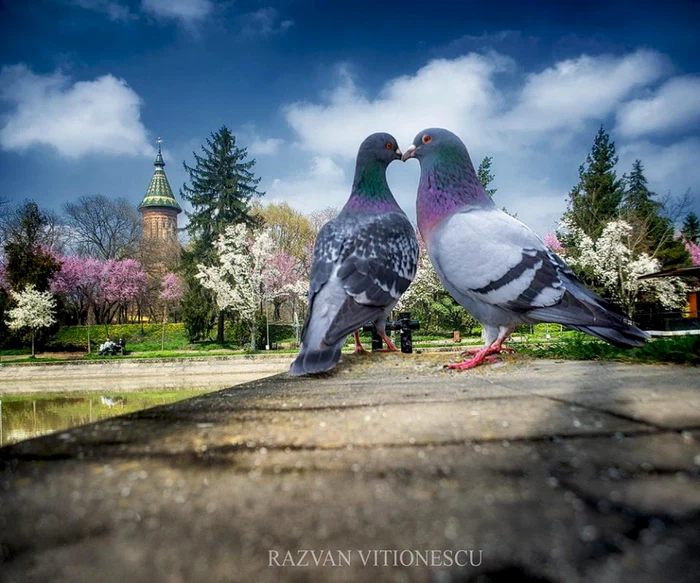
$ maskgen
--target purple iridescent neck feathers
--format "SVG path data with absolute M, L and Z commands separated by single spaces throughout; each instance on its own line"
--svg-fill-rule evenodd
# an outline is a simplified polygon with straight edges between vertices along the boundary
M 480 183 L 469 155 L 465 146 L 460 141 L 438 145 L 420 158 L 421 174 L 416 205 L 419 230 L 424 238 L 429 238 L 433 230 L 443 218 L 470 207 L 479 208 L 491 208 L 495 206 L 491 198 Z

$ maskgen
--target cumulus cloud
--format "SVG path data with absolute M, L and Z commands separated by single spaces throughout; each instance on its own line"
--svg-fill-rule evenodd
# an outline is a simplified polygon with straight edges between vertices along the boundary
M 148 143 L 146 131 L 140 119 L 141 99 L 124 81 L 108 74 L 89 81 L 73 82 L 60 72 L 45 75 L 35 74 L 24 65 L 4 67 L 0 73 L 0 94 L 3 100 L 9 103 L 11 108 L 0 131 L 0 146 L 6 150 L 23 151 L 33 146 L 44 145 L 50 146 L 66 157 L 75 158 L 88 154 L 131 155 L 155 155 L 154 148 Z
M 641 50 L 622 57 L 584 55 L 578 58 L 559 62 L 541 72 L 528 75 L 519 93 L 515 107 L 504 115 L 498 124 L 506 131 L 519 130 L 529 132 L 541 132 L 562 128 L 577 129 L 588 120 L 601 120 L 614 111 L 621 101 L 637 88 L 646 86 L 660 78 L 669 68 L 666 58 L 654 51 Z
M 255 156 L 266 155 L 273 155 L 277 153 L 284 142 L 284 140 L 277 138 L 264 138 L 256 137 L 247 148 L 250 154 Z
M 241 17 L 242 27 L 242 31 L 244 35 L 249 37 L 260 36 L 268 36 L 281 33 L 286 31 L 294 25 L 294 21 L 281 18 L 279 11 L 272 7 L 263 7 L 253 12 L 247 13 Z
M 86 9 L 106 14 L 111 21 L 127 21 L 139 18 L 135 13 L 130 10 L 129 6 L 122 4 L 115 0 L 67 0 L 68 3 Z
M 622 145 L 618 148 L 620 172 L 630 170 L 635 159 L 643 160 L 645 174 L 651 185 L 659 194 L 665 194 L 670 191 L 675 194 L 683 193 L 686 189 L 700 186 L 700 139 L 696 137 L 687 137 L 675 143 L 664 145 L 653 143 L 647 140 L 637 141 Z
M 274 201 L 285 200 L 297 208 L 306 212 L 322 209 L 327 206 L 342 207 L 348 198 L 350 187 L 347 181 L 353 177 L 347 177 L 345 170 L 329 157 L 321 156 L 312 156 L 306 169 L 284 178 L 274 178 L 267 190 L 266 197 Z
M 325 196 L 326 189 L 336 193 L 341 205 L 349 193 L 352 165 L 359 143 L 374 131 L 391 131 L 404 149 L 422 128 L 437 126 L 447 127 L 465 139 L 475 165 L 486 155 L 493 155 L 497 204 L 504 205 L 540 233 L 552 228 L 566 206 L 568 192 L 578 179 L 577 170 L 589 151 L 599 124 L 609 125 L 618 110 L 624 111 L 623 104 L 656 86 L 673 72 L 667 57 L 654 51 L 640 50 L 624 55 L 584 55 L 524 74 L 515 61 L 495 52 L 463 55 L 455 59 L 435 59 L 411 74 L 387 80 L 377 92 L 367 92 L 345 66 L 340 66 L 329 90 L 316 100 L 290 103 L 282 107 L 285 119 L 294 132 L 300 149 L 310 157 L 328 159 L 345 172 L 344 185 L 309 172 L 291 179 L 281 178 L 275 188 L 306 204 L 315 205 L 314 196 Z M 665 192 L 665 183 L 676 192 L 698 183 L 697 172 L 690 170 L 672 184 L 668 169 L 685 168 L 697 145 L 695 141 L 660 148 L 626 142 L 612 132 L 622 156 L 618 174 L 629 170 L 633 148 L 644 158 L 652 188 Z M 390 185 L 401 204 L 412 218 L 418 174 L 405 165 L 395 171 L 393 163 L 389 170 Z M 681 187 L 675 183 L 682 178 L 687 184 Z M 665 170 L 651 169 L 664 164 Z
M 124 0 L 62 0 L 68 4 L 101 13 L 106 14 L 110 20 L 124 22 L 139 19 L 139 11 L 163 20 L 173 20 L 188 25 L 202 20 L 208 16 L 213 10 L 212 0 L 141 0 L 140 8 L 134 9 Z
M 616 130 L 623 135 L 630 137 L 692 129 L 700 120 L 700 76 L 686 76 L 671 79 L 646 98 L 636 99 L 624 104 L 617 112 L 617 123 Z
M 284 139 L 273 137 L 263 137 L 254 123 L 248 123 L 242 126 L 241 130 L 236 132 L 239 146 L 246 147 L 249 154 L 253 156 L 268 156 L 276 154 L 284 143 Z
M 483 121 L 491 117 L 499 106 L 501 99 L 493 83 L 495 73 L 507 70 L 513 64 L 508 58 L 493 54 L 485 56 L 473 54 L 453 60 L 439 59 L 430 62 L 416 73 L 390 80 L 375 99 L 368 98 L 357 86 L 353 77 L 346 68 L 340 67 L 338 74 L 339 82 L 329 95 L 327 103 L 317 104 L 301 102 L 285 106 L 285 115 L 288 123 L 296 132 L 303 147 L 315 153 L 354 157 L 358 146 L 368 134 L 378 131 L 391 131 L 401 144 L 410 142 L 416 133 L 425 127 L 440 126 L 460 129 L 462 133 L 484 135 Z
M 158 18 L 176 20 L 186 23 L 202 20 L 211 13 L 213 6 L 211 0 L 142 0 L 142 9 Z

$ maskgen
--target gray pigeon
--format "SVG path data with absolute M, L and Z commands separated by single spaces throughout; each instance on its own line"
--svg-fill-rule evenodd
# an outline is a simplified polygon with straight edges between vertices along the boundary
M 471 351 L 474 357 L 449 368 L 469 369 L 496 357 L 490 356 L 505 350 L 501 345 L 518 324 L 552 322 L 596 336 L 618 347 L 628 348 L 643 345 L 648 334 L 629 324 L 615 307 L 583 285 L 561 258 L 547 248 L 539 237 L 524 224 L 497 208 L 478 180 L 466 147 L 456 135 L 444 129 L 432 128 L 420 132 L 401 159 L 417 158 L 422 166 L 417 196 L 417 213 L 418 227 L 425 242 L 434 268 L 447 291 L 483 325 L 486 333 L 485 348 Z
M 374 133 L 364 140 L 359 149 L 351 195 L 340 214 L 322 227 L 315 242 L 306 320 L 303 327 L 300 351 L 289 371 L 293 375 L 319 373 L 329 370 L 337 364 L 347 336 L 355 331 L 356 351 L 363 351 L 357 331 L 364 323 L 373 322 L 391 352 L 397 349 L 385 333 L 385 322 L 402 293 L 406 290 L 415 276 L 419 250 L 415 230 L 391 193 L 386 178 L 387 166 L 402 157 L 394 137 L 386 133 Z

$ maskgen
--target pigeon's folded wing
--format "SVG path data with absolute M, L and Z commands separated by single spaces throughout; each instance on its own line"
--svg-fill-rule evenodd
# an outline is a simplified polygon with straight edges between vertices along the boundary
M 475 300 L 517 311 L 525 311 L 557 304 L 566 292 L 560 271 L 562 263 L 529 228 L 516 219 L 497 209 L 483 209 L 456 213 L 447 219 L 435 234 L 435 252 L 431 252 L 431 258 L 439 264 L 435 265 L 453 288 Z
M 338 268 L 335 274 L 348 296 L 326 333 L 325 342 L 331 343 L 377 317 L 383 311 L 394 304 L 407 289 L 415 275 L 419 251 L 414 229 L 403 213 L 387 213 L 365 223 L 358 225 L 344 241 L 337 261 Z
M 385 307 L 398 300 L 408 287 L 415 276 L 419 251 L 415 231 L 403 213 L 388 213 L 358 227 L 352 238 L 347 240 L 343 247 L 340 258 L 340 267 L 337 273 L 347 294 L 360 304 Z

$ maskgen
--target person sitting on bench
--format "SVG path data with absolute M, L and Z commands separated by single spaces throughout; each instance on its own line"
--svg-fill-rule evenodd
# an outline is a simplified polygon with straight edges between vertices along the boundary
M 98 354 L 100 355 L 104 355 L 109 353 L 113 354 L 116 347 L 115 343 L 110 340 L 110 338 L 107 338 L 104 344 L 100 346 Z

